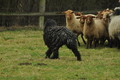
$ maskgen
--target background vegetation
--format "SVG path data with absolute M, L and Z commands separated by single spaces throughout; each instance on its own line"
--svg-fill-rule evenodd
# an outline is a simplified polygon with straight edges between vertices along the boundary
M 45 59 L 45 53 L 47 49 L 47 48 L 44 43 L 43 38 L 43 32 L 38 30 L 39 29 L 35 26 L 38 25 L 38 17 L 29 17 L 21 16 L 23 17 L 18 16 L 16 17 L 10 16 L 12 17 L 6 16 L 0 16 L 0 80 L 119 80 L 120 78 L 120 60 L 119 55 L 120 57 L 120 51 L 116 48 L 110 48 L 104 45 L 105 46 L 99 46 L 95 49 L 86 49 L 80 37 L 79 39 L 82 45 L 78 48 L 82 56 L 82 61 L 77 61 L 72 52 L 65 46 L 61 47 L 59 51 L 60 59 L 50 60 L 52 59 Z M 94 11 L 102 10 L 108 8 L 112 9 L 117 6 L 119 6 L 118 1 L 119 0 L 58 0 L 46 0 L 46 12 L 52 12 L 57 11 L 61 12 L 66 10 L 71 9 L 75 11 L 83 11 L 96 10 Z M 39 0 L 0 0 L 0 13 L 12 13 L 10 12 L 18 13 L 39 12 Z M 45 19 L 49 18 L 53 18 L 57 21 L 58 25 L 65 25 L 65 17 L 63 16 L 53 16 L 51 17 L 45 16 Z M 16 28 L 19 26 L 24 26 L 24 30 Z M 32 28 L 34 27 L 34 30 L 29 29 Z M 12 28 L 8 26 L 13 26 L 13 28 Z M 8 28 L 1 27 L 4 26 Z M 10 30 L 12 29 L 13 31 Z
M 90 10 L 97 12 L 95 11 L 103 10 L 107 8 L 113 9 L 114 7 L 119 6 L 120 6 L 120 3 L 119 5 L 118 0 L 59 0 L 61 1 L 53 0 L 46 0 L 46 12 L 59 12 L 57 11 L 61 12 L 66 10 L 71 9 L 75 11 L 79 11 L 81 12 L 88 11 L 92 11 Z M 35 12 L 39 12 L 39 0 L 0 0 L 0 12 L 11 13 L 11 12 L 18 13 L 24 13 Z M 32 16 L 34 17 L 28 17 L 24 16 L 22 17 L 18 16 L 18 17 L 0 16 L 0 26 L 7 26 L 7 27 L 15 25 L 25 26 L 26 25 L 38 25 L 38 17 Z M 59 25 L 65 25 L 65 20 L 64 16 L 54 16 L 50 17 L 46 16 L 45 19 L 50 18 L 52 18 L 56 20 Z
M 60 54 L 60 59 L 50 60 L 52 59 L 45 59 L 45 52 L 47 49 L 47 48 L 44 44 L 43 39 L 42 37 L 43 33 L 42 31 L 34 30 L 24 30 L 18 29 L 20 30 L 12 31 L 4 31 L 0 32 L 0 80 L 119 80 L 120 78 L 120 50 L 119 50 L 116 48 L 110 48 L 105 46 L 99 46 L 95 49 L 86 49 L 80 37 L 79 39 L 81 43 L 81 46 L 79 47 L 78 48 L 82 56 L 82 61 L 77 61 L 72 52 L 65 46 L 61 47 L 59 52 Z

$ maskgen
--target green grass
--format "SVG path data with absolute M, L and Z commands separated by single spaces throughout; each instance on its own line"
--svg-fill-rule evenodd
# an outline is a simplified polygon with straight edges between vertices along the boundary
M 80 52 L 82 57 L 82 61 L 77 61 L 73 54 L 71 50 L 70 50 L 65 46 L 61 47 L 59 51 L 60 59 L 50 60 L 52 59 L 45 59 L 45 53 L 47 49 L 47 48 L 44 44 L 44 42 L 42 37 L 43 33 L 42 31 L 34 30 L 19 30 L 15 31 L 6 31 L 0 32 L 0 80 L 120 80 L 120 50 L 119 50 L 116 48 L 111 48 L 103 46 L 99 46 L 95 49 L 86 49 L 80 37 L 79 39 L 81 43 L 81 46 L 79 47 L 78 48 Z

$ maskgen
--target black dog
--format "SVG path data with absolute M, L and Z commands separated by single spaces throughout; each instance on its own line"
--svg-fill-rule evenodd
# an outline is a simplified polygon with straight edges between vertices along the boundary
M 57 26 L 57 23 L 52 19 L 47 19 L 46 23 L 45 21 L 44 32 L 43 37 L 45 44 L 46 46 L 47 44 L 48 49 L 46 53 L 46 58 L 56 59 L 59 58 L 58 52 L 60 47 L 63 47 L 61 46 L 65 45 L 70 49 L 71 49 L 74 54 L 77 58 L 77 60 L 81 60 L 81 56 L 77 48 L 76 39 L 77 39 L 76 35 L 72 33 L 73 32 L 68 29 L 64 27 Z M 54 54 L 52 55 L 54 56 L 50 57 L 52 53 Z

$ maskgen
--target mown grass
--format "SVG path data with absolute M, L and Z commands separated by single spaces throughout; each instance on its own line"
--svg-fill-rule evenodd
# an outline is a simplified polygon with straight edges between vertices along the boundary
M 45 59 L 45 52 L 47 49 L 47 48 L 44 44 L 42 36 L 43 32 L 38 30 L 19 30 L 15 31 L 6 31 L 0 32 L 0 80 L 120 80 L 120 50 L 119 50 L 116 48 L 111 48 L 104 46 L 99 46 L 95 49 L 86 49 L 80 37 L 79 39 L 81 43 L 81 46 L 79 47 L 78 48 L 80 52 L 82 57 L 82 61 L 77 61 L 73 54 L 71 50 L 70 50 L 65 46 L 61 47 L 59 51 L 60 59 L 50 60 L 52 59 Z

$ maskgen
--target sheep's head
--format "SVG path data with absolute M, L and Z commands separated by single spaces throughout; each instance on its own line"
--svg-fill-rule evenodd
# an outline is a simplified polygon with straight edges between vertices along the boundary
M 103 12 L 102 15 L 103 15 L 102 19 L 105 20 L 107 20 L 107 15 L 111 12 Z
M 71 19 L 73 14 L 74 14 L 74 11 L 70 10 L 68 10 L 62 13 L 66 14 L 65 15 L 67 19 Z
M 75 12 L 76 17 L 77 16 L 81 16 L 82 14 L 82 12 Z
M 103 15 L 103 20 L 107 20 L 107 15 L 112 12 L 114 11 L 108 9 L 104 10 L 101 14 Z
M 83 24 L 84 24 L 86 17 L 87 16 L 83 15 L 76 18 L 79 19 L 80 19 L 80 23 Z
M 108 8 L 102 11 L 98 11 L 97 17 L 104 20 L 107 20 L 107 15 L 112 12 L 114 11 L 110 10 Z
M 98 18 L 102 19 L 103 15 L 104 14 L 100 14 L 104 11 L 96 11 L 99 13 L 95 16 Z
M 89 16 L 91 15 L 87 16 L 86 17 L 86 23 L 89 25 L 93 23 L 93 18 L 95 18 L 95 16 Z

